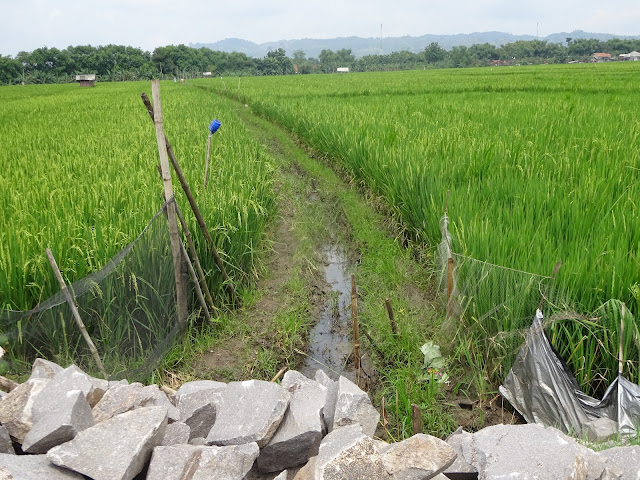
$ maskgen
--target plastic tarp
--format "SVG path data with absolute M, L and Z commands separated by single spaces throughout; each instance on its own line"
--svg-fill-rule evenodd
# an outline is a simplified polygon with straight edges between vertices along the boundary
M 503 397 L 530 423 L 535 423 L 558 428 L 566 433 L 581 434 L 590 422 L 601 417 L 605 417 L 618 423 L 618 431 L 622 437 L 636 434 L 640 420 L 640 387 L 619 375 L 609 387 L 600 401 L 583 393 L 566 365 L 555 353 L 544 331 L 543 314 L 538 310 L 526 338 L 525 344 L 521 348 L 513 366 L 499 390 Z

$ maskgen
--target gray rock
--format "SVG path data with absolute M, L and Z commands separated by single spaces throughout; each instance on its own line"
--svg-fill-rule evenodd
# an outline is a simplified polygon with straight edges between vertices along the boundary
M 191 391 L 178 395 L 174 395 L 174 401 L 179 412 L 179 420 L 190 426 L 191 431 L 191 438 L 202 437 L 206 438 L 215 422 L 216 417 L 217 405 L 221 402 L 223 394 L 226 389 L 227 385 L 219 382 L 210 382 L 217 383 L 223 387 L 216 386 L 209 388 L 204 388 Z
M 215 445 L 237 445 L 247 443 L 256 442 L 260 448 L 264 447 L 270 440 L 283 418 L 289 403 L 289 393 L 277 383 L 255 380 L 229 383 L 224 393 L 218 409 L 216 421 L 207 438 L 207 443 Z
M 0 422 L 7 430 L 12 438 L 19 443 L 23 443 L 24 437 L 33 426 L 32 412 L 34 400 L 50 381 L 41 377 L 28 380 L 17 387 L 8 394 L 0 403 Z
M 25 436 L 22 446 L 23 451 L 28 453 L 41 454 L 45 453 L 51 448 L 71 440 L 81 431 L 93 426 L 94 422 L 90 407 L 82 391 L 78 390 L 70 390 L 64 399 L 55 398 L 56 402 L 51 405 L 51 410 L 39 413 L 34 419 L 34 426 Z
M 225 389 L 227 385 L 226 383 L 208 380 L 198 380 L 184 383 L 176 392 L 173 397 L 178 397 L 182 395 L 194 393 L 203 390 L 213 389 L 219 391 Z
M 605 462 L 598 454 L 579 444 L 575 440 L 556 429 L 535 424 L 524 425 L 497 425 L 488 427 L 473 434 L 474 448 L 483 454 L 477 458 L 485 460 L 478 463 L 479 478 L 517 478 L 523 480 L 549 478 L 577 478 L 587 480 L 601 479 L 605 468 Z
M 360 425 L 355 424 L 335 429 L 325 437 L 321 443 L 318 455 L 315 460 L 313 480 L 393 480 L 392 476 L 386 470 L 382 458 L 375 448 L 373 439 L 363 433 Z
M 167 409 L 163 407 L 147 407 L 118 415 L 81 432 L 71 441 L 51 449 L 47 454 L 47 458 L 54 464 L 68 468 L 88 476 L 95 480 L 130 480 L 140 473 L 151 456 L 152 450 L 162 442 L 167 424 Z
M 288 475 L 288 471 L 286 470 L 285 470 L 271 480 L 287 480 Z
M 174 445 L 189 444 L 190 430 L 189 426 L 184 423 L 180 422 L 175 422 L 167 425 L 164 436 L 162 441 L 161 446 L 169 446 Z
M 120 386 L 124 386 L 129 385 L 129 381 L 125 379 L 115 381 L 115 380 L 108 381 L 108 389 L 111 389 Z
M 197 437 L 189 440 L 189 445 L 199 446 L 203 446 L 207 444 L 206 439 L 206 438 L 201 437 Z
M 289 407 L 276 433 L 267 445 L 262 448 L 258 461 L 258 466 L 261 472 L 274 472 L 297 466 L 307 462 L 310 457 L 317 455 L 319 445 L 322 439 L 325 428 L 322 412 L 326 402 L 326 388 L 315 381 L 309 379 L 297 371 L 289 370 L 284 376 L 280 385 L 290 393 Z
M 634 446 L 616 447 L 599 452 L 599 455 L 604 462 L 611 478 L 616 478 L 612 475 L 615 473 L 619 474 L 618 478 L 627 479 L 632 479 L 636 480 L 640 479 L 640 446 L 636 445 Z
M 460 427 L 457 431 L 452 434 L 445 442 L 452 447 L 456 453 L 457 457 L 451 466 L 445 469 L 444 475 L 456 475 L 460 478 L 478 478 L 478 473 L 477 464 L 484 464 L 486 460 L 483 452 L 478 452 L 475 446 L 473 434 L 465 431 Z
M 323 419 L 324 417 L 326 431 L 329 432 L 333 430 L 335 410 L 338 392 L 338 382 L 333 380 L 322 370 L 317 370 L 315 376 L 315 380 L 327 389 L 326 402 L 325 408 L 323 410 Z
M 205 446 L 177 445 L 165 447 L 158 447 L 154 449 L 153 454 L 147 475 L 147 480 L 208 480 L 212 479 L 227 480 L 243 480 L 252 467 L 259 453 L 259 449 L 256 443 L 221 447 L 215 446 Z
M 317 456 L 315 456 L 310 458 L 308 462 L 298 470 L 292 480 L 315 480 L 314 474 L 315 470 L 315 465 Z
M 44 455 L 14 455 L 0 454 L 0 479 L 5 480 L 83 480 L 83 476 L 75 472 L 51 464 Z
M 422 434 L 417 434 L 406 440 L 391 445 L 385 448 L 382 459 L 387 472 L 393 475 L 394 480 L 423 480 L 434 476 L 442 472 L 453 463 L 457 455 L 453 449 L 445 442 L 433 436 Z
M 15 454 L 15 451 L 13 447 L 13 443 L 7 430 L 3 425 L 0 425 L 0 453 L 7 454 Z
M 29 378 L 31 379 L 36 378 L 53 379 L 56 374 L 64 370 L 64 368 L 55 363 L 41 358 L 37 358 L 34 362 L 32 366 L 32 372 Z
M 34 401 L 33 410 L 34 419 L 47 412 L 52 404 L 63 403 L 68 392 L 72 390 L 80 390 L 84 395 L 91 406 L 95 405 L 102 397 L 107 388 L 108 382 L 92 378 L 75 365 L 71 365 L 56 374 Z
M 338 387 L 337 398 L 334 417 L 333 429 L 347 425 L 358 424 L 362 426 L 362 432 L 371 437 L 374 435 L 380 416 L 376 409 L 372 406 L 371 401 L 367 393 L 363 391 L 355 384 L 346 378 L 341 376 L 338 381 Z
M 592 420 L 585 425 L 583 429 L 583 434 L 592 442 L 604 442 L 613 438 L 618 432 L 618 426 L 617 422 L 606 417 L 602 417 L 597 419 Z
M 156 385 L 144 386 L 138 383 L 117 386 L 108 390 L 100 401 L 92 410 L 95 421 L 99 423 L 109 419 L 117 415 L 137 409 L 154 406 L 161 406 L 167 409 L 169 421 L 179 421 L 180 417 L 179 411 L 171 402 L 165 393 L 159 390 Z

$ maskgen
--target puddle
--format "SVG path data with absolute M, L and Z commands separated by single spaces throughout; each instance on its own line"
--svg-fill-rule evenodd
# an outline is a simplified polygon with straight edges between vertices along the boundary
M 314 379 L 316 369 L 322 369 L 331 379 L 336 379 L 341 375 L 354 380 L 354 375 L 350 366 L 345 372 L 347 360 L 352 351 L 352 344 L 349 337 L 349 332 L 352 327 L 351 322 L 351 279 L 347 271 L 349 264 L 345 250 L 341 247 L 336 245 L 329 245 L 324 250 L 326 261 L 324 270 L 325 278 L 331 289 L 316 325 L 310 333 L 310 342 L 305 363 L 301 370 L 304 375 Z

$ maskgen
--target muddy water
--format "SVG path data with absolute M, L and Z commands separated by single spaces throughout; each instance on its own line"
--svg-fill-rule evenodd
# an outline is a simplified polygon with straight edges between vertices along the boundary
M 325 279 L 331 289 L 316 325 L 310 334 L 310 342 L 305 363 L 301 370 L 304 375 L 313 378 L 316 370 L 321 369 L 329 376 L 335 380 L 340 374 L 353 379 L 352 367 L 345 365 L 352 351 L 352 344 L 348 336 L 351 328 L 351 279 L 347 271 L 349 264 L 346 253 L 342 247 L 335 245 L 325 247 L 324 252 L 326 260 L 324 269 Z

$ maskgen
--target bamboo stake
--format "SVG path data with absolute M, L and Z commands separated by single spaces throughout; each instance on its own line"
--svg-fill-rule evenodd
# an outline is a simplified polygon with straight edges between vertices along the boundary
M 559 261 L 555 264 L 554 269 L 551 278 L 551 282 L 555 281 L 555 279 L 563 263 Z M 542 310 L 543 302 L 544 304 L 545 297 L 548 292 L 547 288 L 543 294 L 538 307 L 538 310 Z
M 239 306 L 240 304 L 233 283 L 227 273 L 219 253 L 195 200 L 188 184 L 180 167 L 170 144 L 165 135 L 165 141 L 167 153 L 189 203 L 207 243 L 211 249 L 215 262 L 223 277 L 225 287 L 234 305 Z M 152 120 L 154 119 L 154 109 L 145 93 L 141 93 L 141 97 Z
M 622 375 L 623 371 L 623 343 L 624 323 L 624 319 L 626 312 L 625 303 L 622 304 L 621 316 L 619 346 L 619 375 Z
M 384 436 L 384 440 L 388 442 L 389 438 L 389 434 L 387 426 L 388 426 L 387 414 L 386 409 L 386 398 L 383 396 L 381 400 L 381 413 L 383 424 Z
M 211 319 L 210 313 L 201 288 L 195 271 L 184 246 L 181 241 L 180 244 L 182 254 L 186 260 L 189 273 L 195 289 L 196 291 L 196 295 L 200 304 L 204 311 L 205 319 L 210 323 Z
M 199 277 L 201 287 L 209 306 L 210 311 L 218 312 L 216 308 L 209 289 L 204 272 L 200 263 L 199 258 L 190 231 L 178 205 L 176 203 L 176 212 L 182 226 L 183 232 L 187 241 L 191 255 Z
M 412 434 L 414 435 L 422 433 L 422 420 L 421 409 L 419 405 L 411 403 L 412 415 Z
M 397 431 L 397 435 L 396 439 L 399 440 L 401 437 L 401 428 L 399 412 L 399 394 L 397 389 L 396 388 L 395 394 L 396 394 L 395 398 L 396 402 L 396 415 Z
M 385 300 L 386 307 L 388 314 L 391 326 L 391 329 L 394 336 L 397 335 L 397 326 L 395 321 L 394 314 L 391 304 L 390 299 L 387 297 Z
M 177 298 L 178 310 L 178 321 L 180 325 L 185 325 L 187 320 L 188 314 L 187 299 L 184 293 L 183 286 L 183 281 L 181 271 L 182 253 L 180 245 L 181 243 L 178 232 L 176 210 L 176 203 L 174 201 L 167 204 L 167 213 L 172 251 Z M 152 81 L 152 94 L 154 105 L 154 123 L 156 131 L 156 136 L 161 168 L 165 199 L 170 200 L 174 198 L 174 194 L 164 132 L 159 81 L 157 78 Z
M 47 256 L 55 275 L 60 285 L 61 289 L 70 308 L 73 316 L 77 324 L 84 339 L 87 344 L 96 363 L 99 369 L 104 375 L 105 379 L 109 378 L 96 348 L 88 333 L 75 304 L 73 298 L 66 285 L 51 250 L 47 247 L 46 252 Z
M 454 261 L 452 257 L 448 257 L 448 271 L 447 294 L 447 300 L 449 301 L 453 292 L 454 284 L 453 276 L 454 266 L 455 266 Z
M 271 382 L 275 382 L 288 370 L 288 366 L 284 366 L 286 367 L 281 368 L 277 374 L 271 379 Z
M 209 134 L 207 142 L 205 172 L 203 186 L 206 189 L 207 184 L 208 180 L 209 164 L 210 160 L 210 150 L 211 140 L 212 134 Z
M 356 384 L 360 376 L 361 361 L 360 356 L 359 329 L 358 317 L 357 294 L 355 275 L 351 274 L 351 311 L 353 331 L 354 353 L 354 365 L 356 373 Z

